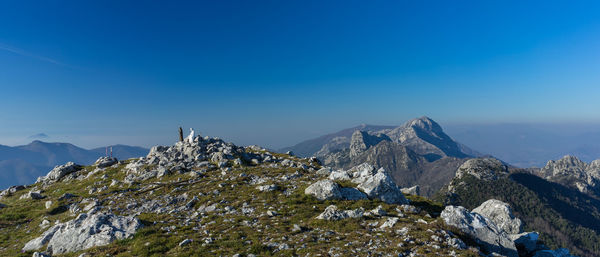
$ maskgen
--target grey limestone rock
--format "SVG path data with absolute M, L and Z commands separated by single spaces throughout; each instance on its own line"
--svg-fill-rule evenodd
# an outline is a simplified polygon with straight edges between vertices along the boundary
M 402 188 L 401 190 L 403 194 L 420 195 L 420 186 L 418 185 L 413 186 L 408 188 Z
M 397 185 L 395 183 L 390 176 L 384 169 L 380 169 L 376 174 L 368 178 L 357 186 L 362 191 L 371 199 L 379 199 L 389 204 L 405 204 L 409 202 L 404 196 Z
M 93 247 L 107 245 L 113 241 L 131 237 L 142 225 L 138 219 L 133 217 L 125 217 L 107 213 L 82 213 L 76 218 L 70 221 L 64 223 L 60 223 L 50 228 L 39 237 L 32 240 L 25 244 L 23 251 L 37 250 L 43 247 L 44 244 L 48 244 L 48 251 L 54 254 L 60 254 L 78 251 Z
M 471 236 L 487 251 L 511 257 L 517 257 L 518 255 L 516 247 L 514 243 L 505 231 L 498 227 L 493 221 L 477 213 L 470 212 L 465 208 L 461 206 L 453 206 L 449 205 L 441 212 L 441 217 L 447 225 L 456 227 L 465 233 Z
M 315 197 L 320 200 L 325 200 L 342 199 L 342 194 L 340 191 L 340 186 L 336 183 L 328 179 L 324 179 L 316 182 L 305 189 L 305 194 L 316 196 Z
M 498 200 L 490 199 L 483 203 L 479 206 L 472 210 L 472 212 L 478 213 L 486 217 L 491 220 L 501 229 L 510 234 L 518 234 L 522 232 L 522 221 L 514 216 L 511 208 L 508 204 Z
M 315 218 L 320 219 L 334 221 L 349 218 L 361 218 L 364 214 L 364 210 L 360 209 L 350 210 L 338 210 L 338 207 L 334 205 L 330 205 L 318 216 Z
M 39 177 L 36 183 L 42 182 L 49 183 L 57 181 L 67 175 L 80 170 L 83 168 L 81 165 L 76 164 L 72 162 L 69 162 L 63 165 L 57 166 L 50 171 L 46 176 Z
M 95 163 L 95 165 L 99 168 L 103 168 L 111 166 L 117 163 L 119 163 L 118 162 L 117 158 L 111 157 L 100 157 Z

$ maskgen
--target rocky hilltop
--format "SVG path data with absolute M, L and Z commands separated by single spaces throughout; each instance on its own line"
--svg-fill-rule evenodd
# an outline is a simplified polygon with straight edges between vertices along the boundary
M 70 163 L 56 167 L 32 185 L 11 187 L 0 194 L 0 256 L 263 256 L 276 255 L 311 256 L 318 255 L 341 256 L 355 255 L 364 256 L 473 256 L 496 253 L 507 255 L 549 253 L 556 257 L 559 252 L 547 250 L 533 236 L 513 238 L 509 235 L 521 232 L 515 217 L 506 205 L 496 203 L 483 205 L 472 213 L 459 206 L 445 206 L 415 195 L 405 195 L 385 168 L 378 168 L 366 163 L 347 169 L 336 169 L 322 166 L 316 158 L 303 158 L 270 152 L 258 146 L 240 147 L 216 138 L 197 137 L 169 146 L 154 146 L 146 157 L 121 161 L 106 156 L 88 167 Z M 519 245 L 536 245 L 523 251 Z

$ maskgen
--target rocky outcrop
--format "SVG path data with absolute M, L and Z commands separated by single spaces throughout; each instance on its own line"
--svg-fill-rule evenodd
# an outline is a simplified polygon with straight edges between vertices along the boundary
M 459 179 L 467 175 L 472 175 L 478 179 L 490 181 L 491 180 L 497 180 L 501 176 L 508 174 L 508 167 L 498 160 L 494 158 L 478 158 L 474 159 L 470 159 L 465 162 L 460 166 L 456 172 L 455 177 Z
M 117 158 L 111 157 L 101 157 L 95 162 L 94 166 L 95 165 L 99 168 L 103 168 L 111 166 L 117 163 L 119 163 L 118 162 Z
M 327 179 L 318 181 L 306 188 L 305 193 L 316 197 L 320 200 L 327 200 L 338 199 L 355 200 L 364 199 L 365 196 L 371 199 L 378 199 L 391 204 L 405 204 L 409 202 L 404 196 L 399 188 L 394 182 L 388 173 L 383 169 L 375 170 L 373 166 L 367 163 L 356 166 L 349 170 L 338 170 L 330 173 Z M 341 189 L 336 183 L 331 180 L 332 176 L 341 180 L 350 180 L 358 185 L 354 188 Z
M 26 187 L 22 185 L 18 185 L 16 186 L 12 186 L 7 189 L 4 190 L 0 192 L 0 199 L 2 199 L 4 197 L 11 196 L 15 193 L 19 191 L 24 190 Z
M 311 167 L 309 167 L 299 160 L 293 160 L 290 158 L 275 156 L 265 149 L 258 146 L 239 147 L 232 143 L 224 141 L 218 138 L 202 137 L 197 136 L 190 140 L 175 143 L 173 146 L 156 146 L 152 147 L 148 155 L 130 163 L 126 167 L 127 173 L 124 182 L 129 184 L 146 180 L 157 177 L 162 177 L 171 174 L 180 174 L 187 173 L 193 170 L 201 173 L 211 169 L 261 165 L 265 163 L 273 166 L 282 167 L 306 169 L 313 169 L 318 163 L 317 158 L 308 158 Z
M 569 187 L 574 188 L 583 193 L 592 193 L 597 195 L 600 194 L 600 160 L 596 160 L 588 164 L 580 160 L 576 157 L 567 155 L 560 159 L 555 161 L 553 160 L 547 162 L 546 166 L 539 170 L 537 174 L 547 180 L 559 183 Z
M 494 222 L 499 228 L 510 234 L 518 234 L 522 232 L 522 227 L 523 225 L 521 220 L 513 215 L 511 207 L 508 204 L 498 200 L 491 199 L 481 204 L 481 205 L 471 211 L 480 214 L 488 218 Z
M 107 245 L 113 241 L 131 237 L 142 225 L 137 218 L 117 216 L 113 214 L 105 213 L 91 213 L 82 213 L 73 220 L 64 223 L 60 223 L 50 228 L 39 237 L 32 240 L 25 244 L 22 251 L 40 250 L 46 243 L 48 251 L 54 254 L 60 254 L 84 250 L 93 247 Z
M 465 208 L 461 206 L 448 206 L 441 212 L 441 217 L 448 225 L 456 227 L 464 233 L 469 235 L 473 238 L 488 252 L 495 253 L 511 257 L 518 257 L 518 253 L 515 245 L 507 233 L 497 226 L 494 222 L 480 214 L 470 212 Z
M 361 207 L 361 209 L 349 210 L 339 210 L 337 206 L 333 205 L 330 205 L 320 214 L 315 218 L 318 219 L 333 221 L 349 218 L 360 218 L 364 215 L 364 211 Z
M 56 182 L 57 181 L 69 174 L 76 172 L 82 169 L 84 167 L 83 166 L 76 164 L 72 162 L 69 162 L 63 165 L 57 166 L 53 169 L 45 176 L 39 177 L 36 182 L 37 183 L 41 182 L 46 183 Z

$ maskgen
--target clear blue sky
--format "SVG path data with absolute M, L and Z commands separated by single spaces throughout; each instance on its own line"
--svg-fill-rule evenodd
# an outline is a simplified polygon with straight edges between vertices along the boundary
M 0 9 L 0 144 L 27 143 L 29 135 L 45 133 L 57 141 L 66 141 L 87 147 L 121 143 L 138 145 L 169 144 L 175 140 L 177 126 L 194 127 L 203 135 L 218 136 L 242 144 L 259 144 L 272 147 L 286 146 L 308 138 L 359 124 L 399 124 L 411 118 L 426 115 L 442 123 L 529 122 L 600 122 L 600 6 L 597 1 L 248 1 L 120 1 L 1 1 Z

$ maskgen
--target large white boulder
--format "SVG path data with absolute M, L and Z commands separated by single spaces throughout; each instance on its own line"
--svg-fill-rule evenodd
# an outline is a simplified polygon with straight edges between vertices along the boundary
M 111 166 L 117 163 L 118 162 L 117 158 L 111 157 L 100 157 L 95 163 L 95 165 L 99 168 L 103 168 Z
M 305 189 L 305 194 L 312 195 L 320 200 L 327 200 L 342 199 L 343 197 L 340 191 L 340 186 L 336 183 L 328 179 L 324 179 L 314 183 Z
M 518 257 L 517 249 L 514 243 L 505 231 L 498 227 L 494 222 L 478 213 L 470 212 L 465 208 L 461 206 L 452 206 L 450 205 L 445 208 L 440 215 L 447 225 L 456 227 L 476 240 L 486 251 L 512 257 Z
M 83 168 L 81 165 L 76 164 L 72 162 L 67 162 L 66 164 L 58 166 L 56 166 L 45 176 L 39 177 L 36 182 L 54 182 L 59 180 L 65 176 L 74 172 L 78 171 Z
M 54 255 L 83 250 L 93 247 L 106 245 L 114 241 L 131 237 L 142 225 L 138 219 L 133 217 L 125 217 L 107 213 L 82 213 L 73 220 L 64 223 L 60 223 L 50 228 L 39 237 L 32 240 L 25 244 L 22 250 L 25 251 L 39 250 L 47 243 L 47 251 Z
M 483 203 L 479 206 L 475 208 L 472 212 L 478 213 L 488 218 L 494 222 L 498 227 L 502 229 L 506 232 L 510 234 L 518 234 L 522 232 L 522 226 L 523 224 L 521 220 L 513 215 L 512 210 L 509 204 L 503 202 L 495 199 L 490 199 Z
M 383 169 L 379 169 L 375 175 L 369 176 L 365 176 L 365 180 L 359 184 L 357 188 L 364 192 L 370 199 L 378 199 L 390 204 L 407 204 L 408 200 L 405 198 L 400 189 L 395 183 L 389 174 Z

